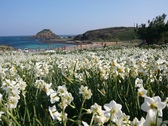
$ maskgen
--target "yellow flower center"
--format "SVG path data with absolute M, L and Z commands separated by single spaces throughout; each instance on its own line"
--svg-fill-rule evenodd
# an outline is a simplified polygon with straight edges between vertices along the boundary
M 112 62 L 111 64 L 112 66 L 116 66 L 115 62 Z
M 112 109 L 112 114 L 114 114 L 118 111 L 116 109 Z
M 154 126 L 156 125 L 152 122 L 150 122 L 150 126 Z
M 16 71 L 16 67 L 14 67 L 13 70 Z
M 122 73 L 122 68 L 118 68 L 118 72 Z
M 44 92 L 48 92 L 47 91 L 46 87 L 43 88 Z
M 138 73 L 142 76 L 145 74 L 142 72 Z
M 158 70 L 155 70 L 153 73 L 155 76 L 158 72 Z
M 144 93 L 140 92 L 138 94 L 141 98 L 143 94 Z
M 157 105 L 154 103 L 153 102 L 150 106 L 151 109 L 157 109 Z

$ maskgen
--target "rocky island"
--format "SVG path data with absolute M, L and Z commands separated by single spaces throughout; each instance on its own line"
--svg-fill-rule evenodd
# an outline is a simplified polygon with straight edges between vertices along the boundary
M 33 37 L 33 38 L 43 40 L 47 40 L 56 39 L 60 39 L 60 37 L 52 32 L 50 29 L 43 29 L 43 30 L 39 32 L 34 36 Z
M 39 40 L 44 43 L 69 43 L 67 42 L 71 43 L 70 42 L 68 42 L 73 40 L 73 37 L 70 36 L 66 38 L 62 38 L 59 36 L 55 34 L 49 29 L 43 29 L 43 30 L 39 32 L 34 36 L 32 37 Z

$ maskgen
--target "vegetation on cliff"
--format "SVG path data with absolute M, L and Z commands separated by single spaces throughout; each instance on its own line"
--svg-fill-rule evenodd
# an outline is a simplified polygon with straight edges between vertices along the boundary
M 110 28 L 106 28 L 102 29 L 92 30 L 88 31 L 83 34 L 78 35 L 73 39 L 78 40 L 84 40 L 99 41 L 122 41 L 127 40 L 125 41 L 136 39 L 138 37 L 134 27 L 112 27 Z

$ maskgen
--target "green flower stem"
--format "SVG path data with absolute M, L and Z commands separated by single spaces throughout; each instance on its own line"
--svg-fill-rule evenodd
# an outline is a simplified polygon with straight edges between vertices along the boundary
M 110 126 L 113 126 L 112 119 L 112 114 L 113 114 L 111 109 L 110 116 Z
M 130 86 L 132 95 L 133 97 L 135 95 L 135 91 L 133 89 L 133 83 L 132 85 L 131 80 L 129 76 L 128 78 L 128 82 Z
M 37 88 L 35 98 L 35 103 L 34 101 L 35 105 L 33 107 L 34 115 L 33 120 L 33 124 L 34 126 L 37 118 L 36 109 L 36 101 L 38 97 L 39 90 Z
M 24 121 L 25 123 L 26 113 L 27 115 L 28 121 L 30 124 L 30 118 L 29 111 L 27 105 L 27 103 L 25 97 L 24 98 L 25 110 L 24 117 Z
M 65 109 L 63 109 L 62 112 L 62 118 L 63 126 L 66 126 L 66 122 L 65 115 Z
M 156 123 L 155 121 L 156 126 L 157 126 L 158 122 L 158 113 L 157 111 L 156 118 Z
M 36 118 L 36 122 L 41 126 L 43 126 L 40 121 Z
M 34 115 L 33 120 L 33 125 L 37 123 L 35 123 L 37 118 L 36 110 L 35 106 L 33 106 Z
M 142 109 L 140 107 L 139 96 L 137 96 L 137 99 L 138 109 Z
M 12 114 L 8 111 L 6 111 L 7 113 L 12 119 L 16 124 L 17 126 L 21 126 Z
M 65 109 L 62 105 L 61 110 L 62 108 L 62 120 L 63 126 L 66 126 L 66 122 L 65 113 Z M 64 97 L 60 96 L 61 98 L 61 102 L 63 106 L 63 98 Z
M 1 117 L 1 118 L 3 122 L 7 125 L 9 125 L 10 121 L 9 123 L 10 120 L 8 119 L 3 115 Z
M 90 123 L 90 125 L 88 126 L 92 126 L 93 120 L 96 113 L 93 113 Z
M 17 126 L 21 126 L 14 116 L 9 112 L 5 105 L 3 105 L 0 101 L 0 105 L 3 106 L 4 110 L 7 114 L 8 116 L 12 118 L 12 119 L 16 124 Z M 9 121 L 5 118 L 6 117 L 2 115 L 2 119 L 7 123 L 9 124 Z
M 78 122 L 80 120 L 82 120 L 81 119 L 82 117 L 82 110 L 86 99 L 84 99 L 81 106 L 80 111 L 78 118 Z M 80 121 L 80 125 L 81 123 L 82 122 Z

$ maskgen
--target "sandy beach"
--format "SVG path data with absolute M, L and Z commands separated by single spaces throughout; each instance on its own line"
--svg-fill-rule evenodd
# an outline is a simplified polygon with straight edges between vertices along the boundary
M 66 47 L 64 47 L 64 50 L 75 50 L 82 49 L 83 50 L 93 48 L 99 48 L 108 46 L 113 45 L 117 45 L 123 43 L 121 42 L 93 42 L 92 44 L 88 44 L 82 43 L 77 45 Z

